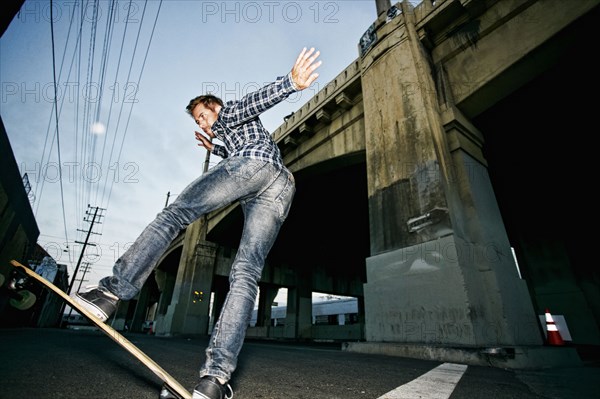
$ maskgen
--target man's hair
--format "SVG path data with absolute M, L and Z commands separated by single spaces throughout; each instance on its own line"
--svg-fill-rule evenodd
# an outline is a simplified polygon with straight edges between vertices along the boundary
M 217 104 L 223 107 L 223 101 L 219 98 L 213 95 L 207 94 L 209 95 L 204 95 L 198 96 L 192 99 L 189 103 L 186 108 L 187 114 L 191 115 L 194 108 L 199 104 L 201 104 L 210 109 L 214 111 L 214 106 Z

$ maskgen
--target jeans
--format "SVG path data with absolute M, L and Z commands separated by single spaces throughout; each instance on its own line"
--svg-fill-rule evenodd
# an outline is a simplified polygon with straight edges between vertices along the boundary
M 154 269 L 158 260 L 181 230 L 203 215 L 239 200 L 244 214 L 244 225 L 240 244 L 229 275 L 230 287 L 221 312 L 213 331 L 209 346 L 206 351 L 206 361 L 200 372 L 200 376 L 209 375 L 229 380 L 237 364 L 237 358 L 240 352 L 258 292 L 258 284 L 266 258 L 289 211 L 295 191 L 294 176 L 284 167 L 280 167 L 268 162 L 242 157 L 231 157 L 225 159 L 186 187 L 176 200 L 157 215 L 156 219 L 148 225 L 137 239 L 117 261 L 113 269 L 113 275 L 102 279 L 99 283 L 124 301 L 135 296 Z

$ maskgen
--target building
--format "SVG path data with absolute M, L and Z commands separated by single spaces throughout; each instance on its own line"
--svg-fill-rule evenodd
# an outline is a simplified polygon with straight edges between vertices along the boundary
M 359 321 L 359 315 L 358 302 L 357 298 L 340 298 L 328 300 L 313 301 L 311 315 L 312 315 L 311 340 L 318 341 L 349 341 L 360 340 L 362 333 L 362 327 Z M 285 338 L 285 325 L 287 317 L 287 306 L 273 306 L 271 310 L 271 319 L 269 327 L 269 336 L 272 338 Z M 262 330 L 257 324 L 258 309 L 254 309 L 248 334 L 249 337 L 255 336 L 260 338 Z

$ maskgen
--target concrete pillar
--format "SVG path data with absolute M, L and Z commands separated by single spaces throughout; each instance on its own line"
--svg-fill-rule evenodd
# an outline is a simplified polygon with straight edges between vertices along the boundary
M 176 279 L 176 275 L 159 269 L 154 270 L 154 277 L 157 284 L 160 296 L 157 308 L 157 316 L 166 314 L 166 312 L 172 298 L 173 293 Z
M 286 316 L 284 331 L 284 338 L 307 339 L 311 338 L 312 322 L 312 293 L 309 287 L 305 284 L 300 284 L 296 287 L 292 288 L 288 288 L 288 292 Z
M 297 338 L 298 322 L 298 316 L 299 312 L 298 307 L 299 305 L 297 292 L 297 288 L 293 287 L 289 287 L 287 295 L 287 301 L 286 316 L 284 328 L 284 338 Z
M 176 277 L 175 275 L 157 269 L 155 272 L 155 277 L 161 294 L 158 303 L 154 327 L 156 335 L 169 335 L 169 331 L 165 328 L 170 324 L 165 321 L 165 317 L 167 313 L 168 307 L 171 302 L 173 295 L 175 285 Z
M 228 279 L 223 277 L 217 277 L 213 283 L 213 292 L 214 294 L 212 311 L 210 316 L 211 318 L 211 322 L 209 326 L 209 333 L 212 333 L 212 329 L 219 317 L 229 290 L 229 286 Z
M 267 284 L 260 284 L 259 282 L 260 292 L 258 300 L 257 318 L 256 327 L 270 327 L 271 323 L 271 313 L 272 305 L 274 300 L 277 295 L 279 287 Z M 268 330 L 267 335 L 268 337 Z
M 298 339 L 312 339 L 312 290 L 307 286 L 302 286 L 298 288 L 298 298 Z
M 149 291 L 148 286 L 144 285 L 138 294 L 137 301 L 133 316 L 130 327 L 130 331 L 141 332 L 142 330 L 143 324 L 146 318 L 147 311 L 148 307 L 149 297 Z
M 117 310 L 112 319 L 109 319 L 110 324 L 114 329 L 119 330 L 124 330 L 127 322 L 127 317 L 129 309 L 131 305 L 135 306 L 135 301 L 120 301 Z M 129 329 L 131 326 L 129 324 Z
M 204 220 L 200 219 L 187 227 L 174 290 L 171 302 L 163 319 L 164 325 L 163 329 L 167 335 L 192 334 L 206 335 L 208 331 L 209 317 L 210 295 L 214 273 L 214 269 L 217 245 L 203 240 L 205 233 Z
M 425 51 L 415 29 L 411 5 L 403 1 L 401 14 L 390 20 L 383 15 L 375 22 L 376 38 L 362 53 L 362 83 L 365 120 L 371 249 L 372 256 L 367 259 L 367 282 L 364 287 L 367 341 L 377 341 L 478 346 L 528 344 L 540 344 L 540 339 L 525 284 L 518 279 L 510 248 L 484 163 L 462 151 L 452 151 L 446 130 L 457 117 L 453 113 L 443 115 Z M 470 171 L 478 173 L 479 178 L 468 180 Z
M 358 320 L 358 322 L 360 326 L 360 335 L 359 339 L 364 341 L 365 337 L 365 303 L 364 298 L 365 297 L 361 296 L 357 298 Z

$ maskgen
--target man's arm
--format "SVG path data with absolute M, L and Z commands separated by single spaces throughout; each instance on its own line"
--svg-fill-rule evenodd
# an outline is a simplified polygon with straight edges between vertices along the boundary
M 288 73 L 288 76 L 278 78 L 275 82 L 271 83 L 256 91 L 248 94 L 238 101 L 224 106 L 219 113 L 219 119 L 227 126 L 237 126 L 257 117 L 259 115 L 285 99 L 291 94 L 296 91 L 292 82 L 291 78 Z
M 321 65 L 321 61 L 315 62 L 320 53 L 312 48 L 308 52 L 305 47 L 298 57 L 290 73 L 283 77 L 278 78 L 275 82 L 267 85 L 259 90 L 248 94 L 231 106 L 224 106 L 218 116 L 227 126 L 236 126 L 254 118 L 285 99 L 294 92 L 302 90 L 310 86 L 319 75 L 312 72 Z

